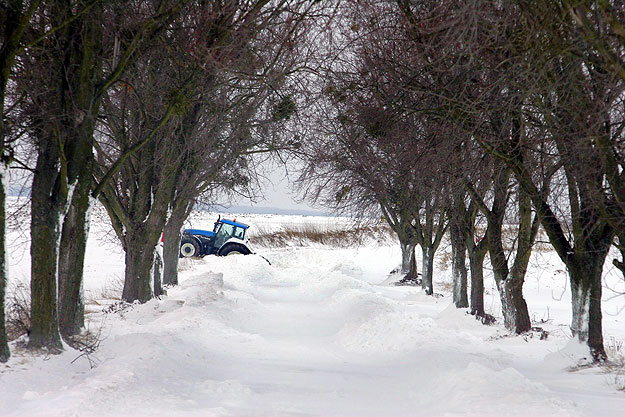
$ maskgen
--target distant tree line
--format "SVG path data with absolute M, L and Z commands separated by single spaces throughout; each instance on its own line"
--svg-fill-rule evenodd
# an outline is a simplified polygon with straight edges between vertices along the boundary
M 39 1 L 8 0 L 0 3 L 0 158 L 0 337 L 0 363 L 10 358 L 5 325 L 6 255 L 6 202 L 8 170 L 17 165 L 31 171 L 31 321 L 27 347 L 57 353 L 62 350 L 61 337 L 68 341 L 85 327 L 82 287 L 84 258 L 92 204 L 98 199 L 106 209 L 127 257 L 122 300 L 145 302 L 162 292 L 162 283 L 176 284 L 180 230 L 197 198 L 213 198 L 216 193 L 251 187 L 256 174 L 250 157 L 297 148 L 291 127 L 298 104 L 296 79 L 312 52 L 310 38 L 324 21 L 326 3 L 300 0 L 225 0 L 221 1 L 161 0 L 119 1 L 85 0 Z M 156 248 L 165 230 L 164 277 L 154 266 Z
M 423 249 L 422 284 L 425 293 L 433 295 L 433 258 L 444 233 L 449 233 L 452 248 L 453 298 L 457 308 L 470 307 L 471 313 L 484 318 L 483 264 L 487 253 L 500 296 L 505 327 L 519 334 L 532 328 L 522 288 L 531 253 L 541 227 L 568 271 L 572 297 L 572 334 L 588 345 L 594 361 L 606 360 L 602 331 L 601 279 L 606 257 L 611 246 L 625 256 L 625 2 L 550 0 L 539 1 L 441 0 L 348 0 L 340 4 L 339 15 L 326 44 L 324 70 L 317 79 L 318 103 L 310 117 L 316 120 L 314 132 L 305 143 L 306 166 L 300 178 L 309 199 L 353 213 L 380 213 L 396 234 L 402 247 L 402 269 L 407 281 L 416 278 L 415 247 Z M 613 264 L 625 274 L 624 261 L 616 259 Z

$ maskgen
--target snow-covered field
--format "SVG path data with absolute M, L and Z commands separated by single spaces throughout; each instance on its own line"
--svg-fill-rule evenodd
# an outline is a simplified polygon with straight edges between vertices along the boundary
M 372 242 L 357 248 L 340 249 L 318 246 L 257 249 L 272 262 L 272 266 L 258 256 L 210 257 L 199 260 L 185 260 L 181 265 L 180 286 L 168 289 L 168 295 L 131 308 L 103 313 L 120 287 L 123 274 L 123 254 L 105 223 L 95 216 L 88 246 L 85 274 L 90 328 L 103 330 L 100 349 L 88 358 L 69 348 L 60 356 L 36 357 L 14 348 L 11 362 L 0 366 L 0 416 L 615 416 L 625 415 L 625 393 L 617 389 L 625 384 L 625 377 L 596 368 L 575 367 L 586 351 L 569 337 L 570 299 L 564 268 L 550 250 L 535 253 L 524 290 L 534 322 L 550 334 L 542 341 L 537 332 L 520 337 L 509 336 L 501 325 L 485 326 L 452 305 L 449 290 L 450 271 L 441 255 L 434 281 L 438 298 L 424 296 L 418 288 L 390 286 L 387 274 L 401 261 L 398 244 Z M 619 275 L 607 267 L 604 297 L 604 334 L 613 360 L 623 359 L 625 287 Z M 246 215 L 237 219 L 263 230 L 278 230 L 282 225 L 320 223 L 329 229 L 337 221 L 321 217 Z M 12 232 L 11 285 L 28 280 L 29 258 L 24 238 Z M 499 302 L 493 282 L 488 280 L 486 300 L 488 311 L 499 318 Z M 215 215 L 195 215 L 192 226 L 210 228 Z

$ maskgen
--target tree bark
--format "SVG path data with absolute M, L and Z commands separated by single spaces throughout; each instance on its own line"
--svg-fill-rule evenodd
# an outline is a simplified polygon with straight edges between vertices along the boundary
M 84 316 L 83 277 L 85 252 L 89 226 L 89 210 L 91 203 L 90 193 L 93 187 L 94 156 L 93 149 L 94 140 L 93 135 L 101 103 L 96 86 L 101 77 L 101 59 L 97 56 L 100 52 L 102 40 L 101 23 L 101 8 L 97 6 L 70 25 L 67 50 L 69 65 L 63 69 L 63 78 L 67 79 L 69 85 L 62 84 L 65 90 L 64 95 L 71 98 L 62 100 L 62 108 L 65 118 L 63 127 L 66 137 L 64 148 L 68 162 L 67 178 L 69 183 L 76 184 L 62 228 L 59 252 L 59 322 L 61 334 L 66 337 L 78 334 L 84 326 Z M 72 11 L 67 10 L 68 17 L 72 15 Z
M 594 361 L 604 361 L 607 357 L 603 343 L 601 302 L 602 290 L 601 279 L 603 264 L 607 255 L 607 250 L 592 256 L 584 256 L 577 260 L 572 260 L 567 263 L 571 285 L 572 301 L 572 316 L 571 329 L 573 336 L 578 338 L 579 342 L 587 342 Z
M 178 285 L 178 266 L 180 249 L 181 231 L 186 220 L 194 203 L 190 202 L 186 204 L 179 204 L 172 212 L 164 229 L 163 256 L 164 269 L 163 274 L 163 285 Z
M 153 276 L 154 252 L 157 244 L 146 238 L 146 234 L 141 226 L 134 230 L 127 230 L 125 246 L 125 280 L 122 295 L 122 299 L 127 302 L 133 302 L 138 300 L 142 303 L 146 302 L 153 297 Z
M 453 288 L 453 302 L 457 308 L 465 308 L 469 307 L 468 298 L 467 280 L 466 253 L 467 250 L 464 239 L 464 233 L 461 222 L 457 219 L 451 219 L 450 229 L 452 252 L 452 266 Z
M 125 197 L 115 195 L 112 186 L 108 188 L 104 201 L 106 207 L 114 222 L 124 227 L 115 229 L 123 243 L 126 256 L 125 280 L 122 296 L 123 300 L 129 302 L 139 301 L 146 302 L 154 296 L 154 272 L 155 252 L 167 220 L 167 213 L 174 185 L 174 178 L 165 175 L 159 179 L 157 175 L 158 168 L 150 167 L 148 162 L 143 163 L 144 174 L 137 181 L 139 187 L 135 191 L 130 201 L 126 201 L 134 211 L 132 218 L 126 214 L 122 215 L 124 222 L 116 214 L 121 214 L 124 210 L 121 204 Z M 138 157 L 143 161 L 152 161 L 156 144 L 150 144 Z
M 517 236 L 517 249 L 512 267 L 509 271 L 507 277 L 503 277 L 503 281 L 497 281 L 501 299 L 505 325 L 509 329 L 513 330 L 518 334 L 531 330 L 531 323 L 526 302 L 523 297 L 522 290 L 533 244 L 538 231 L 539 221 L 538 215 L 532 219 L 531 200 L 528 194 L 521 189 L 518 192 L 519 198 L 519 220 Z
M 486 245 L 474 245 L 473 249 L 469 251 L 469 256 L 471 276 L 471 314 L 480 317 L 484 317 L 485 313 L 484 306 L 484 290 L 483 267 L 484 260 L 486 253 Z
M 162 276 L 163 266 L 163 262 L 160 249 L 158 245 L 157 245 L 154 252 L 153 275 L 153 282 L 154 296 L 157 297 L 163 295 Z
M 478 206 L 478 202 L 472 197 L 468 208 L 461 206 L 463 212 L 461 215 L 463 225 L 462 229 L 464 245 L 468 254 L 470 267 L 471 280 L 470 309 L 471 314 L 477 317 L 485 317 L 486 315 L 484 308 L 484 291 L 483 268 L 484 259 L 487 252 L 487 239 L 476 236 L 476 228 L 475 224 L 477 215 L 479 211 Z
M 416 262 L 415 251 L 416 246 L 417 245 L 403 242 L 400 242 L 400 245 L 402 254 L 402 258 L 401 273 L 404 274 L 410 274 L 412 270 L 416 270 Z M 413 262 L 415 265 L 414 269 L 413 267 Z
M 59 332 L 57 305 L 57 291 L 58 243 L 60 236 L 59 227 L 66 196 L 62 191 L 64 179 L 60 177 L 57 167 L 59 159 L 56 150 L 56 141 L 52 138 L 42 143 L 39 152 L 32 188 L 31 207 L 31 326 L 28 346 L 35 348 L 46 348 L 52 352 L 57 353 L 63 350 Z
M 163 255 L 164 270 L 163 273 L 163 285 L 178 285 L 178 268 L 180 248 L 181 232 L 180 232 L 182 225 L 178 227 L 172 223 L 170 218 L 164 230 Z
M 531 330 L 531 323 L 527 306 L 522 293 L 522 288 L 525 272 L 516 268 L 509 269 L 501 240 L 502 231 L 501 216 L 497 221 L 489 220 L 488 232 L 488 245 L 494 276 L 500 296 L 505 328 L 518 334 Z M 521 255 L 517 252 L 517 257 Z
M 84 259 L 89 227 L 91 198 L 90 200 L 91 182 L 79 181 L 75 190 L 71 205 L 63 223 L 59 254 L 59 293 L 58 297 L 59 307 L 59 325 L 62 336 L 66 337 L 79 334 L 84 326 L 84 305 L 83 282 Z
M 417 246 L 413 247 L 410 259 L 410 265 L 408 273 L 409 276 L 414 278 L 415 282 L 418 278 L 418 272 L 417 265 L 415 249 L 416 247 Z
M 434 260 L 435 248 L 429 247 L 431 246 L 422 245 L 423 265 L 422 288 L 427 295 L 433 295 L 433 274 Z
M 524 280 L 523 277 L 512 274 L 506 279 L 499 276 L 496 271 L 496 280 L 502 305 L 502 311 L 504 318 L 504 324 L 506 328 L 519 334 L 529 331 L 531 328 L 531 322 L 526 302 L 523 296 L 522 289 Z
M 0 363 L 6 362 L 10 357 L 10 350 L 8 344 L 5 320 L 5 299 L 6 285 L 8 277 L 8 266 L 6 260 L 6 191 L 4 186 L 8 172 L 8 168 L 2 160 L 0 167 Z

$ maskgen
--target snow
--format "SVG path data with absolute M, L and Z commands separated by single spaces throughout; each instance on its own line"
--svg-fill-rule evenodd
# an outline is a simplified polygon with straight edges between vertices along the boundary
M 553 252 L 540 252 L 533 256 L 524 291 L 534 324 L 550 332 L 547 340 L 540 340 L 537 333 L 511 337 L 500 325 L 484 326 L 463 310 L 454 308 L 449 289 L 451 271 L 435 261 L 434 287 L 440 297 L 426 297 L 419 288 L 388 285 L 388 273 L 402 261 L 399 245 L 371 243 L 357 248 L 332 248 L 320 246 L 256 249 L 271 261 L 271 266 L 259 256 L 206 257 L 200 260 L 180 260 L 180 286 L 167 289 L 167 296 L 119 310 L 104 295 L 112 293 L 123 275 L 123 254 L 105 223 L 94 213 L 85 269 L 89 328 L 103 327 L 100 348 L 90 359 L 97 365 L 91 369 L 88 359 L 69 347 L 60 356 L 34 356 L 12 345 L 14 355 L 6 365 L 0 365 L 0 416 L 443 416 L 619 416 L 625 408 L 625 398 L 612 376 L 599 368 L 579 366 L 588 349 L 570 338 L 570 295 L 561 263 Z M 608 269 L 604 283 L 614 291 L 605 291 L 604 335 L 613 344 L 612 358 L 619 358 L 618 341 L 625 340 L 623 297 L 615 295 L 622 289 L 622 279 Z M 237 218 L 252 226 L 275 230 L 285 224 L 318 222 L 327 226 L 338 223 L 332 219 L 258 215 Z M 29 258 L 14 251 L 11 260 L 11 281 L 18 281 L 28 273 Z M 501 319 L 499 300 L 491 277 L 487 277 L 487 310 Z M 209 228 L 214 218 L 205 215 Z

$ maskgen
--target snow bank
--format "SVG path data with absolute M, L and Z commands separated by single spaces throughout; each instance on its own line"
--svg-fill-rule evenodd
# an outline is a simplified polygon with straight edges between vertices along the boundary
M 171 294 L 183 299 L 186 306 L 203 306 L 213 302 L 223 297 L 224 282 L 222 273 L 204 272 L 184 280 L 180 284 Z M 159 305 L 163 303 L 156 300 L 152 300 Z
M 456 369 L 444 372 L 429 382 L 430 389 L 424 399 L 423 407 L 430 409 L 431 415 L 476 417 L 493 416 L 507 416 L 511 417 L 540 416 L 566 417 L 585 415 L 575 408 L 574 402 L 554 398 L 553 392 L 542 384 L 533 382 L 514 369 L 508 368 L 497 370 L 479 363 L 471 362 L 463 369 Z M 522 407 L 511 407 L 512 403 L 522 405 Z

